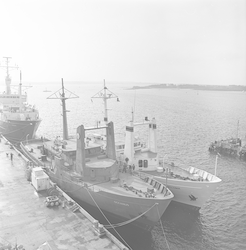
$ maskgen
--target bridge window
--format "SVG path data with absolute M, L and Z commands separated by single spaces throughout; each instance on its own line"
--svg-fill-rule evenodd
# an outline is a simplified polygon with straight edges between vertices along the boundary
M 144 168 L 147 168 L 148 166 L 148 160 L 144 160 Z
M 138 162 L 139 168 L 142 168 L 142 163 L 143 165 L 142 160 L 139 160 Z

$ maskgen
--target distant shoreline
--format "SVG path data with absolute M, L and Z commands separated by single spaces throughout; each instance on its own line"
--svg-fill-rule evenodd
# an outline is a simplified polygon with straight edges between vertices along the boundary
M 229 85 L 225 86 L 217 85 L 203 85 L 185 84 L 152 84 L 154 85 L 142 86 L 134 86 L 130 89 L 185 89 L 202 90 L 221 91 L 246 91 L 246 86 L 238 85 Z

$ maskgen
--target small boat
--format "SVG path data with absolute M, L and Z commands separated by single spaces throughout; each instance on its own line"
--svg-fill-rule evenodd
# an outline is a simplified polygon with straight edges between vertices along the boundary
M 237 129 L 236 136 L 230 138 L 212 142 L 209 146 L 209 151 L 212 153 L 219 153 L 219 154 L 228 156 L 238 158 L 241 160 L 246 161 L 246 135 L 245 138 L 240 138 L 238 134 L 239 128 L 239 120 L 237 124 Z
M 209 151 L 212 153 L 219 153 L 219 154 L 228 156 L 238 158 L 241 160 L 246 161 L 246 138 L 242 140 L 241 138 L 233 138 L 232 136 L 232 138 L 216 141 L 212 142 L 209 147 Z
M 9 73 L 9 69 L 18 69 L 18 66 L 10 66 L 9 63 L 10 57 L 4 57 L 6 60 L 6 65 L 0 67 L 6 68 L 6 76 L 5 80 L 6 86 L 6 90 L 2 93 L 0 93 L 0 134 L 4 136 L 7 140 L 14 144 L 18 143 L 21 141 L 34 138 L 37 130 L 42 120 L 39 117 L 39 112 L 34 105 L 27 104 L 27 93 L 23 94 L 23 87 L 21 81 L 21 71 L 20 74 L 20 82 L 18 86 L 18 93 L 13 93 L 11 87 L 11 79 Z
M 169 164 L 160 159 L 157 150 L 157 129 L 156 120 L 153 118 L 150 122 L 147 118 L 141 123 L 134 123 L 132 117 L 132 120 L 126 127 L 125 149 L 119 160 L 120 161 L 127 164 L 129 168 L 131 168 L 142 173 L 147 173 L 154 176 L 154 179 L 166 185 L 174 195 L 172 202 L 176 202 L 185 207 L 193 210 L 198 211 L 211 196 L 221 181 L 221 179 L 215 175 L 203 170 L 190 166 L 186 168 L 182 168 L 174 165 L 174 163 Z M 134 152 L 133 145 L 134 131 L 138 125 L 144 125 L 148 126 L 148 144 L 146 148 Z M 217 160 L 216 165 L 217 167 Z
M 58 137 L 53 141 L 43 138 L 39 140 L 25 141 L 21 143 L 21 148 L 24 154 L 37 165 L 45 168 L 48 175 L 60 188 L 77 201 L 84 202 L 96 208 L 103 213 L 109 213 L 115 216 L 115 225 L 109 224 L 107 228 L 126 225 L 130 223 L 143 229 L 150 230 L 158 222 L 173 198 L 172 192 L 162 183 L 156 180 L 152 176 L 145 173 L 135 172 L 124 172 L 116 158 L 114 132 L 114 126 L 112 122 L 108 122 L 101 128 L 96 127 L 86 128 L 81 124 L 77 129 L 75 137 L 68 137 L 67 131 L 63 131 L 63 140 Z M 86 133 L 98 129 L 105 129 L 107 141 L 106 150 L 102 153 L 101 145 L 86 139 Z M 62 89 L 59 95 L 62 102 L 63 112 L 63 128 L 67 130 L 65 101 L 67 98 L 64 92 L 63 82 Z
M 44 91 L 43 89 L 43 92 L 51 92 L 51 90 L 48 90 L 47 87 Z

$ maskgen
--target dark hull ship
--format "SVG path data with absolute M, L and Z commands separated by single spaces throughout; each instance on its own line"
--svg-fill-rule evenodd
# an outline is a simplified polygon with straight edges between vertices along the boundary
M 116 220 L 114 225 L 109 224 L 109 227 L 113 227 L 125 225 L 130 223 L 143 229 L 149 230 L 160 221 L 161 217 L 171 201 L 173 195 L 165 185 L 157 181 L 150 175 L 133 171 L 129 172 L 122 171 L 119 163 L 116 159 L 114 131 L 114 127 L 112 122 L 108 123 L 102 128 L 106 130 L 106 151 L 101 151 L 101 144 L 86 140 L 86 132 L 99 128 L 86 128 L 82 125 L 77 128 L 76 134 L 76 138 L 68 138 L 66 119 L 65 96 L 63 86 L 62 91 L 59 95 L 63 105 L 63 124 L 64 128 L 63 135 L 63 141 L 58 137 L 53 141 L 45 139 L 27 141 L 21 142 L 21 149 L 36 165 L 43 166 L 51 179 L 54 182 L 74 199 L 79 202 L 84 202 L 96 208 L 102 213 L 109 213 L 113 215 Z

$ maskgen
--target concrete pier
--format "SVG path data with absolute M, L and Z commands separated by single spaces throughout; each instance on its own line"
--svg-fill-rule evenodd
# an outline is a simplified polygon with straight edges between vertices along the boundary
M 51 194 L 46 191 L 37 192 L 26 177 L 26 163 L 24 158 L 12 146 L 7 144 L 1 137 L 0 148 L 0 249 L 4 249 L 8 244 L 13 247 L 16 245 L 23 245 L 19 249 L 31 250 L 40 249 L 51 249 L 56 250 L 60 249 L 77 250 L 97 250 L 110 249 L 114 250 L 129 249 L 119 241 L 96 221 L 86 212 L 60 190 L 56 189 L 62 201 L 60 206 L 46 207 L 45 202 L 46 197 Z M 11 152 L 14 158 L 11 161 Z

